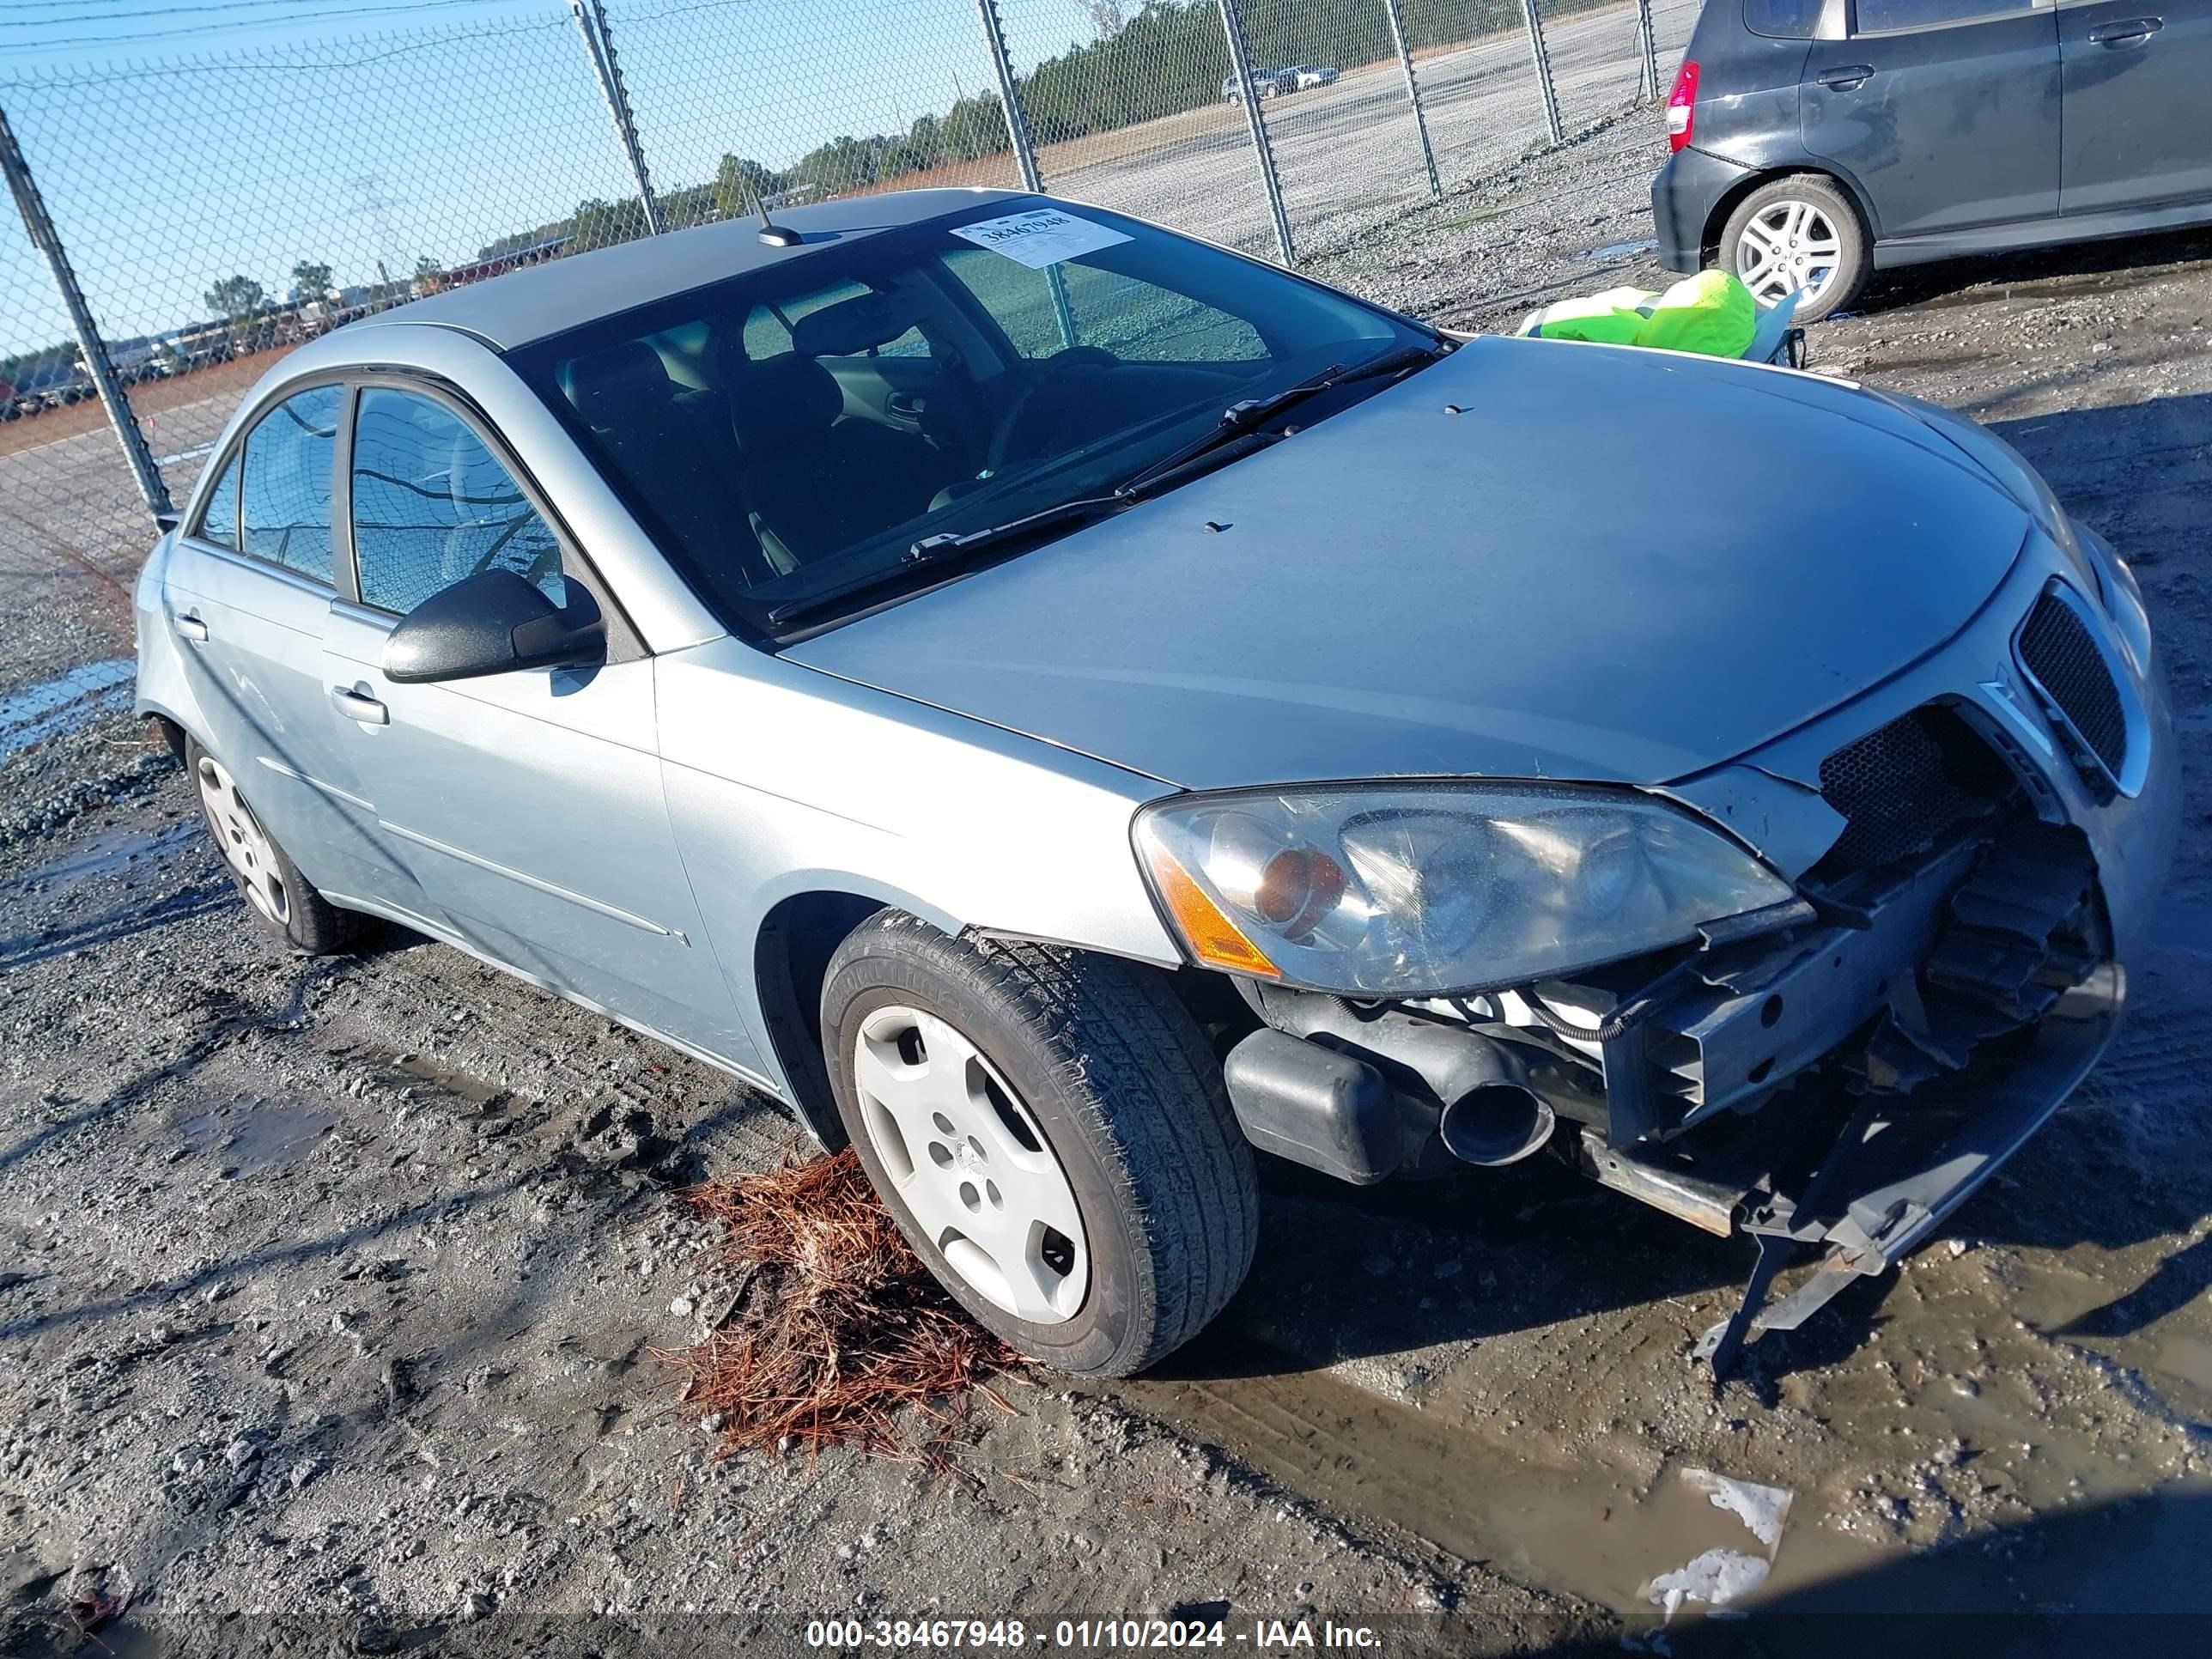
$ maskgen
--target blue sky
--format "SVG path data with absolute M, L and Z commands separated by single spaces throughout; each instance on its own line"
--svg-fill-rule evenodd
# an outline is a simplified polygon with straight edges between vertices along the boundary
M 345 284 L 409 274 L 419 256 L 459 264 L 491 239 L 563 215 L 582 198 L 629 195 L 628 175 L 569 12 L 556 0 L 10 0 L 0 9 L 0 97 L 104 329 L 120 338 L 206 315 L 205 288 L 236 271 L 281 293 L 296 261 L 323 261 Z M 888 131 L 993 84 L 973 0 L 607 0 L 613 33 L 656 187 L 676 187 L 708 179 L 726 150 L 782 165 L 832 136 Z M 67 320 L 28 243 L 12 222 L 0 228 L 0 355 L 63 338 Z M 1092 33 L 1084 0 L 1001 0 L 1016 61 L 1024 68 Z

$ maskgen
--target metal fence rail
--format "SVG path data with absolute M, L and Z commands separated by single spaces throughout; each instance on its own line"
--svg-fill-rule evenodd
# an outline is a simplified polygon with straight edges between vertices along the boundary
M 785 204 L 915 185 L 1030 185 L 1145 215 L 1286 264 L 1346 243 L 1370 227 L 1614 112 L 1665 91 L 1695 15 L 1696 0 L 1650 0 L 1648 43 L 1637 0 L 817 0 L 799 8 L 742 0 L 547 0 L 495 23 L 315 39 L 163 60 L 0 71 L 0 152 L 25 234 L 0 233 L 0 567 L 25 570 L 88 562 L 126 574 L 148 541 L 147 511 L 185 496 L 243 390 L 285 349 L 355 315 L 549 258 Z

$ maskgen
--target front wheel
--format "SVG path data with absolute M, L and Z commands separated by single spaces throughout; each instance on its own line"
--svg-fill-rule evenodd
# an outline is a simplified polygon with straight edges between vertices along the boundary
M 885 910 L 860 927 L 831 959 L 822 998 L 822 1036 L 841 1115 L 864 1167 L 906 1237 L 949 1292 L 985 1327 L 1029 1356 L 1070 1374 L 1123 1376 L 1154 1364 L 1202 1330 L 1243 1281 L 1257 1237 L 1254 1159 L 1236 1125 L 1212 1053 L 1195 1024 L 1162 980 L 1138 968 L 1054 947 L 955 939 L 907 914 Z
M 1738 276 L 1762 309 L 1771 307 L 1792 291 L 1802 294 L 1793 320 L 1802 323 L 1819 320 L 1852 301 L 1872 270 L 1868 236 L 1854 205 L 1836 185 L 1815 174 L 1796 174 L 1777 179 L 1750 192 L 1731 212 L 1721 237 L 1721 262 Z

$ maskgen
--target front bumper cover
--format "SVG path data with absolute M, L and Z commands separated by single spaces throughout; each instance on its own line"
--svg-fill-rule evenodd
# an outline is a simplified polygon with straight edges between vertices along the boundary
M 1763 1331 L 1796 1329 L 1852 1282 L 1885 1271 L 1917 1247 L 2047 1121 L 2092 1069 L 2117 1032 L 2125 1001 L 2125 975 L 2118 964 L 2106 962 L 2064 994 L 2034 1029 L 2028 1048 L 1996 1076 L 1974 1079 L 1955 1100 L 1931 1103 L 1910 1097 L 1871 1097 L 1856 1113 L 1800 1196 L 1754 1212 L 1744 1225 L 1759 1243 L 1759 1256 L 1741 1304 L 1731 1316 L 1706 1330 L 1696 1351 L 1724 1376 L 1742 1344 Z M 1765 1301 L 1775 1279 L 1806 1246 L 1825 1246 L 1826 1254 L 1811 1276 L 1790 1294 L 1769 1305 Z

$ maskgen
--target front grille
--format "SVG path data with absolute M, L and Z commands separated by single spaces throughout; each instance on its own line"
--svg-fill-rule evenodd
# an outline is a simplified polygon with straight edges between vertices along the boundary
M 1823 799 L 1847 823 L 1844 831 L 1818 866 L 1816 875 L 1834 876 L 1899 862 L 1926 851 L 1954 826 L 1988 811 L 2009 792 L 2010 775 L 1957 715 L 1946 708 L 1917 708 L 1832 752 L 1820 764 L 1820 777 Z
M 2020 635 L 2019 650 L 2022 665 L 2037 686 L 2072 726 L 2108 772 L 2118 777 L 2128 756 L 2126 722 L 2120 696 L 2106 660 L 2080 614 L 2054 591 L 2046 590 L 2038 601 Z

